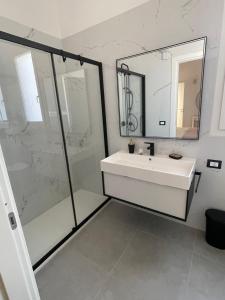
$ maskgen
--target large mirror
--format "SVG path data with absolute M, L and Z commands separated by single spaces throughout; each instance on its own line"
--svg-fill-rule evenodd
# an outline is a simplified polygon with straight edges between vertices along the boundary
M 119 122 L 121 136 L 146 137 L 172 138 L 181 139 L 199 139 L 199 133 L 201 105 L 206 39 L 205 37 L 191 41 L 123 58 L 117 60 L 118 97 L 119 101 Z

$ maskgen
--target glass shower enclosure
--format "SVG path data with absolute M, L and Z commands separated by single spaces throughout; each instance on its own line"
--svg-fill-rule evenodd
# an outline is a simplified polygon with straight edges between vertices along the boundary
M 100 160 L 108 155 L 106 123 L 105 116 L 102 64 L 96 61 L 2 32 L 0 32 L 0 141 L 24 233 L 34 270 L 78 229 L 101 207 L 109 200 L 103 194 L 102 181 L 100 167 Z

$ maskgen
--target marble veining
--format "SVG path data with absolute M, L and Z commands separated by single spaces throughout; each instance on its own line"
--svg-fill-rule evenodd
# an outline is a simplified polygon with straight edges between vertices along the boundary
M 90 57 L 103 62 L 107 120 L 110 153 L 127 148 L 128 139 L 119 137 L 118 114 L 115 63 L 116 59 L 143 52 L 205 36 L 207 36 L 207 43 L 202 112 L 199 141 L 184 141 L 152 139 L 156 144 L 156 153 L 167 154 L 171 152 L 179 152 L 186 156 L 197 158 L 197 169 L 203 172 L 198 194 L 195 196 L 187 224 L 199 228 L 204 228 L 205 219 L 204 210 L 209 207 L 213 206 L 225 209 L 224 202 L 225 192 L 222 188 L 225 174 L 225 170 L 213 171 L 206 168 L 206 161 L 209 157 L 225 160 L 224 150 L 225 146 L 225 140 L 220 138 L 210 136 L 209 133 L 214 93 L 215 81 L 220 38 L 223 4 L 222 0 L 215 1 L 209 0 L 178 0 L 164 1 L 152 0 L 123 14 L 64 39 L 63 43 L 65 50 L 77 53 L 81 53 L 85 56 Z M 135 139 L 136 147 L 144 147 L 143 143 L 145 139 Z M 92 48 L 93 45 L 100 46 Z
M 158 93 L 164 89 L 165 89 L 171 86 L 171 82 L 168 83 L 160 87 L 153 92 L 153 94 L 154 96 L 158 94 Z
M 157 21 L 159 16 L 161 4 L 161 0 L 158 0 L 158 3 L 156 8 L 155 19 L 157 23 Z
M 43 112 L 43 122 L 27 122 L 24 112 L 23 103 L 17 76 L 14 66 L 14 59 L 17 51 L 21 53 L 21 47 L 16 45 L 12 52 L 4 44 L 1 48 L 0 73 L 2 86 L 7 97 L 5 101 L 8 119 L 7 123 L 4 128 L 0 126 L 0 139 L 10 179 L 22 225 L 26 224 L 70 195 L 68 176 L 65 163 L 64 150 L 54 94 L 50 92 L 54 87 L 52 75 L 50 56 L 43 52 L 32 50 L 32 57 L 34 62 Z M 68 95 L 72 98 L 67 100 L 72 114 L 75 107 L 74 99 L 80 103 L 79 115 L 80 119 L 71 117 L 72 123 L 65 126 L 65 131 L 67 146 L 67 151 L 70 163 L 72 177 L 73 189 L 82 188 L 92 192 L 102 194 L 101 185 L 101 172 L 94 172 L 98 166 L 97 162 L 104 156 L 103 152 L 104 148 L 99 121 L 101 117 L 97 109 L 99 102 L 99 94 L 96 88 L 98 81 L 96 70 L 87 68 L 85 72 L 85 77 L 81 78 L 75 76 L 68 87 Z M 61 49 L 62 47 L 61 41 L 38 31 L 0 17 L 1 30 L 29 39 Z M 80 70 L 79 62 L 67 65 L 68 71 L 64 66 L 58 64 L 62 63 L 61 57 L 56 57 L 57 75 L 71 76 L 76 69 Z M 85 107 L 82 108 L 84 97 L 86 97 Z M 92 117 L 88 114 L 92 108 Z M 76 122 L 84 124 L 78 127 Z M 5 63 L 4 56 L 8 59 Z M 81 114 L 81 109 L 86 112 Z
M 36 29 L 32 28 L 28 30 L 30 31 L 23 37 L 27 39 L 32 39 L 35 34 L 35 30 Z

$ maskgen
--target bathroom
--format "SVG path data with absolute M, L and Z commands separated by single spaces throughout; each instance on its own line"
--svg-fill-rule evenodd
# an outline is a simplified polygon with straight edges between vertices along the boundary
M 225 98 L 224 94 L 225 56 L 225 0 L 167 0 L 81 1 L 24 1 L 20 3 L 2 0 L 0 22 L 0 188 L 0 246 L 0 300 L 53 299 L 101 300 L 140 299 L 183 299 L 210 300 L 225 299 L 225 247 L 216 245 L 220 239 L 225 245 L 225 173 L 224 169 L 225 151 Z M 210 221 L 209 209 L 214 209 L 220 216 L 208 230 L 208 241 L 206 241 L 206 226 Z M 213 225 L 222 227 L 216 234 L 210 235 Z M 184 79 L 187 72 L 190 78 Z

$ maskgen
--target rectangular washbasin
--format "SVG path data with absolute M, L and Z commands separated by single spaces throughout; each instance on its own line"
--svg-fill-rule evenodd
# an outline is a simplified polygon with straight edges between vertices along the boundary
M 165 155 L 149 156 L 145 155 L 131 154 L 124 152 L 120 151 L 106 158 L 101 161 L 101 171 L 117 175 L 133 178 L 144 181 L 173 187 L 186 190 L 189 190 L 194 174 L 196 160 L 191 158 L 184 157 L 180 160 L 176 160 L 172 159 Z

